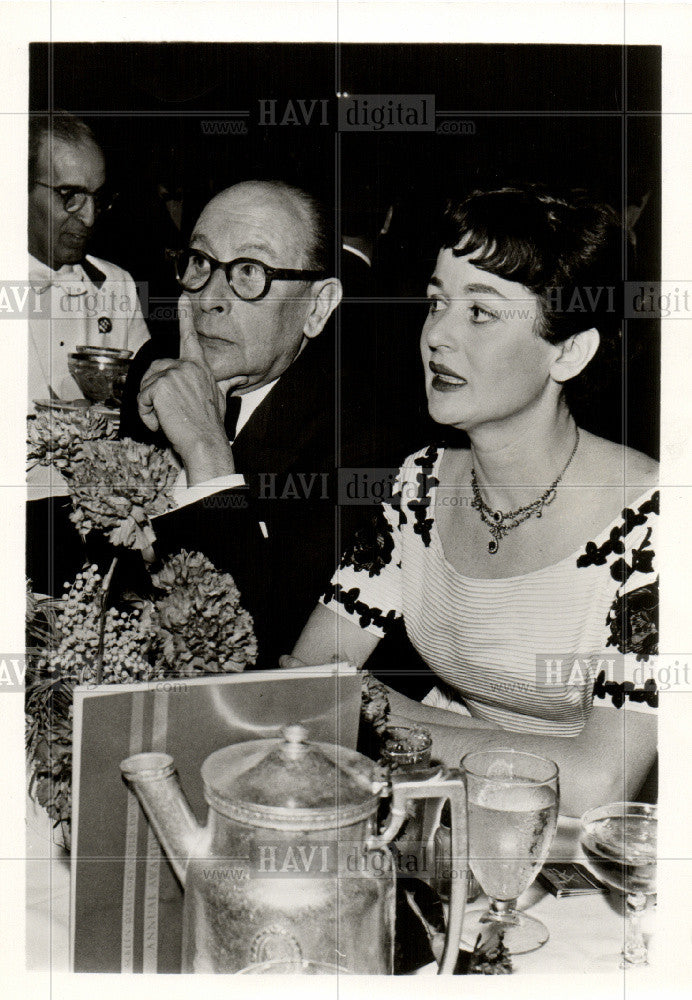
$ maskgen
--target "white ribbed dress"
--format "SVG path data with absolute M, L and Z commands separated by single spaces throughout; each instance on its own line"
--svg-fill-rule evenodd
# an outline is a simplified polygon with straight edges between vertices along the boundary
M 416 649 L 444 684 L 425 699 L 428 704 L 465 711 L 514 731 L 574 737 L 581 730 L 593 704 L 650 712 L 656 709 L 658 695 L 648 662 L 656 649 L 657 581 L 651 536 L 658 509 L 658 492 L 649 490 L 581 550 L 555 564 L 521 576 L 499 579 L 476 579 L 463 576 L 446 559 L 434 519 L 437 474 L 443 451 L 430 447 L 409 457 L 400 470 L 394 502 L 380 505 L 371 533 L 360 532 L 345 556 L 322 600 L 326 606 L 381 637 L 394 619 L 403 615 L 407 632 Z

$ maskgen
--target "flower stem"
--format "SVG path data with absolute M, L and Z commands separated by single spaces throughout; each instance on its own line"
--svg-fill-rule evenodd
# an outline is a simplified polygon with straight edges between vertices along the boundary
M 99 637 L 96 658 L 96 683 L 101 685 L 103 678 L 103 666 L 105 635 L 105 628 L 108 597 L 110 587 L 113 575 L 118 559 L 117 554 L 113 559 L 107 573 L 102 582 L 99 599 Z

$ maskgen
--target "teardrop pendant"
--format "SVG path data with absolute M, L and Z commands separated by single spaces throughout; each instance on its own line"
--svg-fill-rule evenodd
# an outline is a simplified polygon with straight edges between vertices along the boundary
M 490 554 L 495 554 L 498 550 L 498 541 L 494 538 L 489 541 L 488 546 L 488 550 Z

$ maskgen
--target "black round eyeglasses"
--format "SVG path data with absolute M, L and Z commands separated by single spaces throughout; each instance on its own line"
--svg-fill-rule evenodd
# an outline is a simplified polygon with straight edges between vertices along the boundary
M 230 287 L 237 296 L 246 301 L 255 301 L 266 296 L 274 280 L 299 280 L 310 281 L 328 277 L 325 272 L 317 270 L 275 268 L 255 259 L 242 257 L 226 262 L 220 261 L 200 250 L 195 249 L 167 250 L 167 256 L 174 261 L 177 281 L 184 290 L 192 292 L 200 291 L 206 286 L 214 272 L 219 269 L 223 271 Z

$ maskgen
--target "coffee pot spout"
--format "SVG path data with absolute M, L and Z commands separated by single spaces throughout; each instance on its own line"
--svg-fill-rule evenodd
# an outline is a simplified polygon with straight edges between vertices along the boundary
M 149 752 L 134 755 L 121 762 L 120 767 L 123 776 L 136 795 L 177 877 L 183 886 L 190 857 L 200 852 L 205 831 L 198 823 L 182 790 L 172 757 L 164 753 Z

